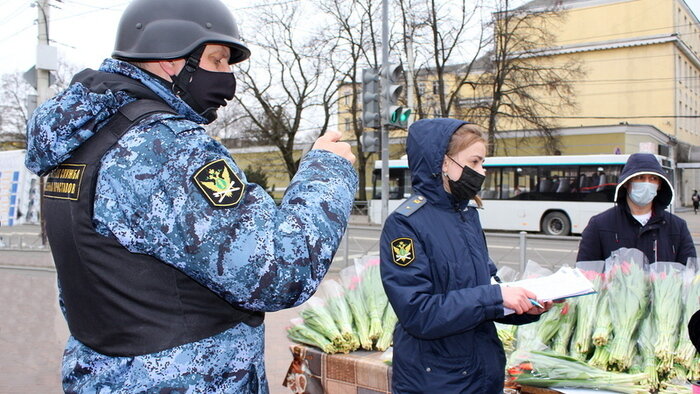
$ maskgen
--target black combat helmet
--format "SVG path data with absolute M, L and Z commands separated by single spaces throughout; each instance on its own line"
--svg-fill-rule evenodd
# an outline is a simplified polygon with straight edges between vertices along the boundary
M 250 51 L 240 39 L 237 24 L 228 8 L 219 0 L 133 0 L 124 12 L 119 24 L 115 46 L 112 56 L 117 59 L 134 61 L 159 60 L 167 60 L 185 58 L 204 43 L 215 43 L 227 46 L 231 49 L 230 64 L 241 62 L 250 56 Z

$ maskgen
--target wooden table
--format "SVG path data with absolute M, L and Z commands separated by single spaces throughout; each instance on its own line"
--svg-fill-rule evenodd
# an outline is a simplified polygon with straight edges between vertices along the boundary
M 346 354 L 326 354 L 315 348 L 297 344 L 289 346 L 294 358 L 287 374 L 284 385 L 295 393 L 320 394 L 324 393 L 343 394 L 389 394 L 391 387 L 391 367 L 380 360 L 382 352 L 357 351 Z
M 293 358 L 285 379 L 284 386 L 289 388 L 291 392 L 301 394 L 373 394 L 377 393 L 386 394 L 391 394 L 391 385 L 392 367 L 380 360 L 382 352 L 357 351 L 346 354 L 326 354 L 316 348 L 294 343 L 290 348 Z M 522 387 L 519 394 L 553 394 L 562 392 L 552 389 L 529 387 Z

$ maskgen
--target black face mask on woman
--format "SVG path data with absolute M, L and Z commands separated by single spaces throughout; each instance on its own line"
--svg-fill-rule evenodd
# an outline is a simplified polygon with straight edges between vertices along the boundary
M 451 193 L 457 201 L 461 201 L 473 199 L 481 189 L 482 186 L 485 179 L 485 176 L 477 172 L 468 166 L 462 166 L 449 156 L 446 156 L 456 164 L 462 168 L 462 172 L 459 179 L 457 181 L 453 181 L 448 176 L 448 182 Z

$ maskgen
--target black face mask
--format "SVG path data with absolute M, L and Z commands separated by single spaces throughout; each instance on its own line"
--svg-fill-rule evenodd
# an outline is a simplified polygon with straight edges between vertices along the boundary
M 184 99 L 194 110 L 211 122 L 215 120 L 217 116 L 217 111 L 221 106 L 226 106 L 226 102 L 234 97 L 236 86 L 236 80 L 232 72 L 213 72 L 197 67 L 189 84 L 189 100 Z
M 448 182 L 451 193 L 457 201 L 461 201 L 473 199 L 481 189 L 482 186 L 485 179 L 485 176 L 477 172 L 468 166 L 462 166 L 462 172 L 458 180 L 454 181 L 448 178 Z M 447 157 L 459 166 L 457 162 L 449 156 Z
M 217 117 L 217 111 L 220 107 L 225 106 L 227 100 L 231 100 L 234 96 L 236 88 L 236 80 L 232 72 L 214 72 L 205 70 L 199 67 L 199 60 L 204 48 L 200 48 L 189 57 L 185 66 L 178 75 L 172 77 L 173 81 L 172 89 L 174 93 L 184 101 L 193 109 L 210 123 L 214 121 Z

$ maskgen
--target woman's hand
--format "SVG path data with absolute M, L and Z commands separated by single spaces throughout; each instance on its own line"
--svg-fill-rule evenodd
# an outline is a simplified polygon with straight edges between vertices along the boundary
M 537 309 L 541 310 L 532 314 L 538 314 L 542 313 L 546 310 L 548 310 L 546 303 L 542 306 L 546 308 L 536 308 L 530 301 L 530 299 L 536 300 L 537 296 L 530 291 L 520 287 L 516 287 L 500 286 L 504 307 L 514 310 L 516 314 L 528 313 L 533 309 Z M 549 308 L 551 308 L 551 302 L 549 302 Z
M 540 307 L 535 306 L 525 313 L 532 315 L 539 315 L 551 309 L 554 303 L 553 301 L 539 301 L 543 308 L 538 308 Z

